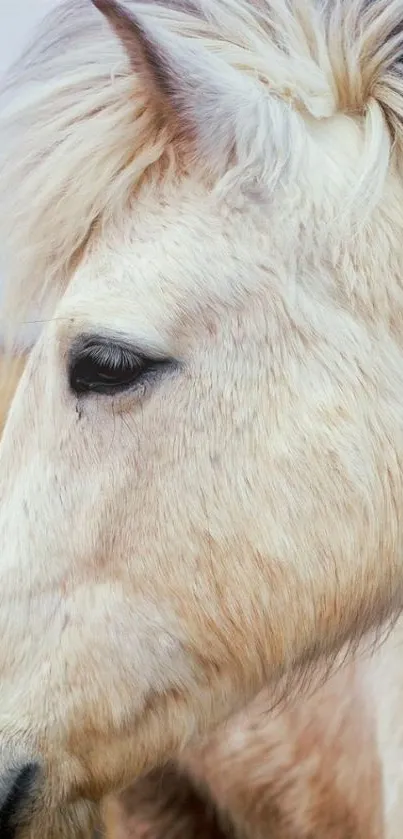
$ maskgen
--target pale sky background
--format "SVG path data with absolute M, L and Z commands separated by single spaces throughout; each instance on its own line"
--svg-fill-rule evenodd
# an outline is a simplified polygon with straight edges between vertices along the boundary
M 58 4 L 59 0 L 0 0 L 1 25 L 0 30 L 0 82 L 7 69 L 19 56 L 25 45 L 29 40 L 41 18 L 53 7 Z M 32 334 L 32 329 L 24 329 L 21 338 L 29 341 Z M 2 282 L 0 275 L 0 297 Z
M 0 78 L 6 69 L 18 56 L 26 42 L 29 38 L 35 26 L 46 12 L 59 1 L 57 0 L 0 0 L 1 23 L 0 32 Z

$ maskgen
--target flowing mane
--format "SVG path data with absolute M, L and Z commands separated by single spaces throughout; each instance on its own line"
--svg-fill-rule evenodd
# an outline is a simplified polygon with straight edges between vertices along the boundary
M 0 195 L 2 210 L 0 229 L 7 281 L 6 318 L 23 319 L 35 307 L 52 306 L 95 226 L 123 211 L 140 182 L 177 169 L 177 143 L 168 131 L 163 118 L 150 103 L 140 74 L 135 75 L 121 44 L 89 0 L 68 0 L 49 15 L 38 38 L 11 72 L 1 97 L 0 148 Z M 400 0 L 335 0 L 325 3 L 318 0 L 273 0 L 269 3 L 262 0 L 172 0 L 167 4 L 127 2 L 153 26 L 161 27 L 215 54 L 218 59 L 256 79 L 256 84 L 267 85 L 273 93 L 271 119 L 262 124 L 262 132 L 273 136 L 273 153 L 267 175 L 273 189 L 286 163 L 297 164 L 302 131 L 293 110 L 322 121 L 342 111 L 361 115 L 366 139 L 362 167 L 352 188 L 358 212 L 381 193 L 393 145 L 401 146 L 403 138 L 403 30 Z M 250 137 L 245 125 L 239 126 L 238 143 L 250 159 L 260 136 Z

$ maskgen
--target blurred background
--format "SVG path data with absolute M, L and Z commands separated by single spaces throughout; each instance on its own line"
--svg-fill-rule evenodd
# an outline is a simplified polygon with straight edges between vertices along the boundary
M 4 74 L 7 68 L 18 56 L 27 40 L 33 32 L 37 23 L 49 9 L 57 4 L 58 0 L 1 0 L 0 6 L 1 14 L 0 41 L 0 77 Z
M 0 87 L 3 78 L 9 66 L 16 61 L 23 50 L 26 43 L 34 36 L 36 28 L 42 17 L 61 0 L 0 0 L 1 25 L 0 30 Z M 22 330 L 21 339 L 22 343 L 30 343 L 31 337 L 34 333 L 31 327 L 26 327 Z M 0 302 L 3 286 L 2 277 L 0 271 Z M 1 328 L 0 330 L 0 348 L 1 346 Z

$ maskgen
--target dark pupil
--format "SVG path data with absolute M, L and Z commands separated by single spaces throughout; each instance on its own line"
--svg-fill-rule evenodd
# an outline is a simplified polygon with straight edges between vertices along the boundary
M 74 391 L 79 392 L 93 391 L 102 393 L 122 389 L 132 384 L 141 373 L 144 368 L 144 359 L 118 347 L 104 347 L 100 346 L 85 350 L 75 361 L 71 368 L 70 383 Z

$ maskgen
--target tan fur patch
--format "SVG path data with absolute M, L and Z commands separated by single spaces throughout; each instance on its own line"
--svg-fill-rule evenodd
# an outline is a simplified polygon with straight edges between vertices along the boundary
M 25 356 L 15 357 L 10 358 L 4 355 L 0 355 L 0 435 L 2 431 L 7 417 L 9 407 L 23 369 L 25 362 Z
M 253 839 L 318 839 L 382 839 L 382 796 L 380 763 L 375 736 L 373 714 L 362 678 L 363 664 L 351 664 L 334 676 L 311 697 L 296 700 L 290 707 L 278 714 L 270 713 L 270 698 L 264 691 L 251 706 L 224 726 L 202 747 L 189 754 L 184 762 L 193 777 L 194 789 L 180 770 L 173 767 L 152 774 L 129 789 L 118 799 L 109 800 L 106 809 L 107 839 L 190 839 L 216 835 L 218 825 L 209 821 L 212 805 L 222 816 L 221 828 L 226 836 L 239 835 Z

